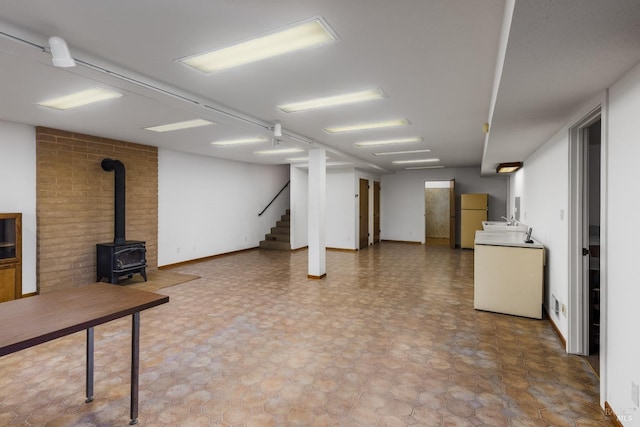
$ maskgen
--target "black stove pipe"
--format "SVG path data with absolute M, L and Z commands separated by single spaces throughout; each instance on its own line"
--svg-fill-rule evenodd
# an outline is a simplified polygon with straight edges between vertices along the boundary
M 126 243 L 125 234 L 125 168 L 123 163 L 118 160 L 115 160 L 106 158 L 102 160 L 101 165 L 102 169 L 108 172 L 114 171 L 114 191 L 115 195 L 114 204 L 114 244 L 122 244 Z

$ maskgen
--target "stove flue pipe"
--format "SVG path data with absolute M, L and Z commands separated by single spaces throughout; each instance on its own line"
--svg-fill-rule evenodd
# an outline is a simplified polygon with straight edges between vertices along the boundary
M 123 163 L 118 160 L 104 158 L 101 163 L 102 170 L 109 172 L 114 171 L 114 192 L 115 196 L 114 201 L 114 244 L 123 244 L 126 242 L 125 235 L 125 168 Z

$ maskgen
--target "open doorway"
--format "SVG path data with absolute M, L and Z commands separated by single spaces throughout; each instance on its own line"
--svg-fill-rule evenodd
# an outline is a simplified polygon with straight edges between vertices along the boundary
M 601 112 L 599 108 L 588 115 L 571 129 L 570 141 L 570 268 L 569 311 L 569 328 L 567 340 L 567 352 L 584 355 L 599 374 L 600 360 L 601 325 L 601 297 L 605 285 L 601 279 L 601 211 L 601 187 L 602 139 Z
M 363 249 L 369 247 L 369 187 L 368 180 L 360 178 L 359 183 L 359 249 Z
M 455 180 L 449 180 L 445 181 L 426 181 L 424 197 L 425 205 L 425 243 L 428 245 L 434 245 L 455 247 L 455 222 L 456 218 L 455 213 Z
M 588 302 L 589 306 L 588 319 L 589 336 L 588 341 L 588 359 L 595 371 L 599 373 L 600 320 L 600 244 L 601 178 L 600 166 L 601 162 L 601 120 L 599 119 L 585 130 L 587 158 L 585 162 L 587 167 L 586 180 L 587 203 L 584 207 L 586 217 L 585 221 L 588 225 L 587 235 L 588 243 L 588 258 L 589 270 L 588 277 L 583 279 L 583 285 L 588 293 Z

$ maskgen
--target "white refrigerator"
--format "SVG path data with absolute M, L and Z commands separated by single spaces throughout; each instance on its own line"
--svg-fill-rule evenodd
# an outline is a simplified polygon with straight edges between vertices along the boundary
M 461 248 L 474 249 L 475 231 L 483 229 L 482 222 L 487 220 L 488 210 L 488 194 L 480 193 L 475 194 L 461 194 Z

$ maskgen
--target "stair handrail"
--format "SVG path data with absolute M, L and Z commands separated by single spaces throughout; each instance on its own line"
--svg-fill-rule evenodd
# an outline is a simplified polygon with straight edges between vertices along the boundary
M 258 216 L 262 216 L 262 215 L 271 205 L 285 189 L 289 186 L 290 182 L 290 179 L 280 190 L 269 203 L 258 215 Z

